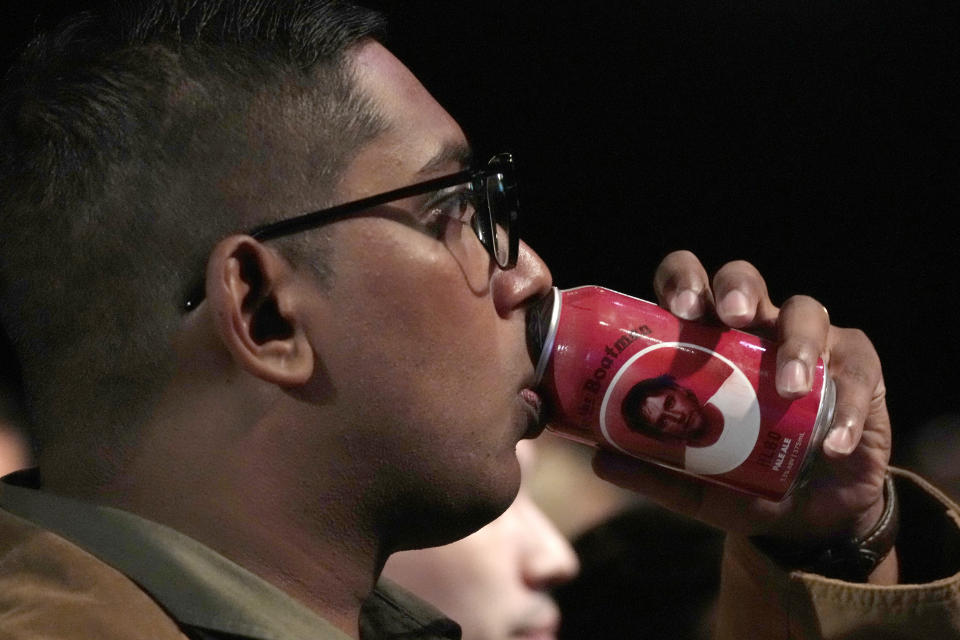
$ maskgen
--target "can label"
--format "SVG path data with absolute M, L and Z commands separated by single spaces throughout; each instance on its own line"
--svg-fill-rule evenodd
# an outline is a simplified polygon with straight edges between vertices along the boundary
M 776 358 L 774 345 L 756 336 L 739 331 L 683 321 L 654 304 L 598 287 L 581 287 L 560 293 L 554 303 L 554 316 L 541 359 L 544 390 L 551 413 L 550 428 L 559 434 L 690 473 L 747 492 L 777 500 L 790 493 L 810 457 L 818 448 L 832 416 L 833 387 L 820 360 L 810 394 L 792 401 L 778 396 L 775 385 Z

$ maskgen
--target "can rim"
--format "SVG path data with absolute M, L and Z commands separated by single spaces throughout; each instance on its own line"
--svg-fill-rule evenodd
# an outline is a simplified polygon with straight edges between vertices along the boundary
M 811 433 L 811 437 L 804 459 L 800 465 L 792 482 L 779 500 L 785 499 L 796 490 L 802 487 L 807 483 L 816 458 L 822 454 L 821 449 L 823 441 L 831 428 L 835 411 L 836 397 L 836 388 L 835 383 L 829 375 L 827 364 L 823 364 L 823 383 L 820 394 L 820 403 Z
M 551 317 L 535 371 L 535 386 L 539 386 L 541 382 L 552 354 L 557 331 L 562 297 L 557 286 L 551 288 L 552 303 L 551 308 Z

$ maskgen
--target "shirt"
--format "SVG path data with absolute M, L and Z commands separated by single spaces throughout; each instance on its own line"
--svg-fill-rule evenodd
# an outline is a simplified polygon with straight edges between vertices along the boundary
M 55 534 L 130 579 L 162 608 L 188 638 L 250 638 L 258 640 L 348 640 L 348 636 L 310 609 L 266 581 L 195 540 L 175 530 L 125 511 L 51 494 L 16 484 L 38 484 L 39 476 L 34 471 L 7 475 L 0 491 L 0 514 L 18 533 L 13 541 L 5 540 L 0 552 L 0 585 L 16 591 L 23 582 L 10 567 L 24 568 L 23 577 L 29 576 L 29 567 L 20 560 L 36 539 L 41 539 L 54 556 L 65 550 L 41 534 Z M 364 638 L 460 639 L 459 627 L 430 606 L 383 580 L 363 608 L 360 631 Z M 29 601 L 11 602 L 6 607 L 0 598 L 0 621 L 30 607 Z M 84 598 L 82 590 L 73 589 L 77 598 Z M 63 575 L 69 568 L 61 567 Z

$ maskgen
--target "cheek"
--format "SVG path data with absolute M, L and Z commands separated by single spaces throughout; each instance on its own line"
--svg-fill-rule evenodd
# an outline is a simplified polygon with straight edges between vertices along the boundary
M 381 323 L 405 326 L 405 330 L 427 330 L 459 325 L 471 313 L 464 307 L 471 297 L 457 263 L 441 243 L 417 231 L 393 222 L 382 220 L 362 220 L 356 222 L 357 232 L 352 236 L 355 241 L 345 247 L 343 258 L 350 261 L 350 265 L 339 264 L 334 270 L 342 294 L 347 295 Z
M 414 230 L 387 221 L 365 219 L 334 235 L 331 289 L 326 294 L 331 322 L 320 325 L 318 333 L 325 351 L 319 356 L 329 364 L 331 378 L 339 391 L 362 403 L 370 419 L 391 411 L 396 420 L 428 429 L 440 422 L 446 425 L 441 438 L 480 439 L 502 438 L 504 429 L 513 429 L 510 413 L 516 411 L 516 390 L 509 390 L 521 377 L 509 369 L 518 356 L 509 351 L 516 348 L 502 328 L 490 295 L 476 295 L 466 282 L 457 262 L 442 244 Z
M 363 267 L 341 271 L 335 267 L 336 295 L 347 301 L 345 315 L 355 327 L 355 333 L 375 337 L 373 341 L 392 360 L 409 368 L 413 374 L 433 371 L 451 384 L 496 361 L 495 309 L 489 295 L 479 295 L 471 289 L 458 263 L 444 245 L 418 232 L 387 221 L 358 221 L 366 224 L 360 227 L 358 258 L 354 263 Z

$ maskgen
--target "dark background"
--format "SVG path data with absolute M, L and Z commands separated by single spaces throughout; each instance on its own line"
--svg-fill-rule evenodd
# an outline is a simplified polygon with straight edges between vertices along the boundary
M 482 158 L 502 149 L 515 152 L 522 172 L 523 236 L 550 264 L 559 287 L 596 283 L 651 299 L 652 271 L 667 251 L 693 249 L 711 270 L 731 259 L 749 259 L 765 274 L 775 303 L 794 293 L 811 294 L 827 304 L 835 324 L 864 328 L 882 356 L 898 441 L 931 417 L 957 412 L 960 348 L 954 332 L 959 306 L 955 281 L 960 185 L 960 37 L 960 5 L 951 0 L 835 1 L 632 0 L 620 2 L 372 1 L 391 18 L 387 42 L 461 123 Z M 59 7 L 59 1 L 3 2 L 6 20 L 1 48 L 4 54 L 30 30 L 28 16 L 40 5 Z
M 731 259 L 748 259 L 764 273 L 776 304 L 795 292 L 813 295 L 828 305 L 834 324 L 864 328 L 883 358 L 890 407 L 898 440 L 932 417 L 957 411 L 960 351 L 956 334 L 958 209 L 960 190 L 960 5 L 954 2 L 744 2 L 705 0 L 606 2 L 426 2 L 380 3 L 392 21 L 387 42 L 463 126 L 482 157 L 505 148 L 515 153 L 521 168 L 524 238 L 545 258 L 559 287 L 598 284 L 652 298 L 651 276 L 659 260 L 672 249 L 692 249 L 711 270 Z

